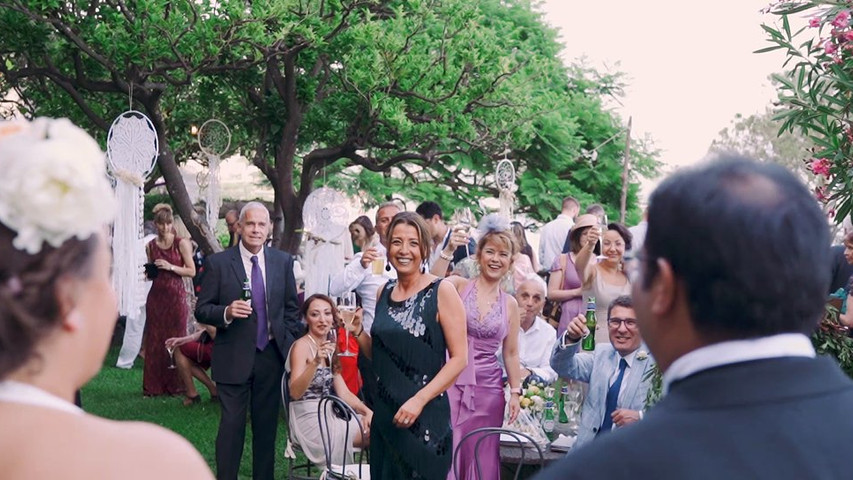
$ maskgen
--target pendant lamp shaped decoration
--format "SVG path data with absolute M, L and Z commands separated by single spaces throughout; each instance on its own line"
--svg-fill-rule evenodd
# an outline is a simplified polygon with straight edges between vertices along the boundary
M 114 178 L 118 208 L 113 230 L 112 248 L 113 256 L 113 284 L 118 297 L 119 315 L 134 315 L 145 303 L 137 291 L 142 288 L 142 266 L 146 261 L 139 243 L 143 235 L 143 184 L 152 171 L 159 152 L 159 141 L 154 125 L 146 115 L 138 111 L 130 110 L 118 116 L 114 121 L 109 131 L 107 143 L 107 155 L 110 174 Z
M 227 152 L 230 146 L 231 138 L 231 131 L 222 121 L 215 119 L 209 119 L 200 128 L 197 135 L 198 143 L 207 160 L 208 174 L 206 179 L 199 178 L 199 186 L 205 189 L 206 219 L 209 227 L 214 231 L 219 217 L 219 211 L 222 203 L 220 181 L 220 163 L 222 158 Z

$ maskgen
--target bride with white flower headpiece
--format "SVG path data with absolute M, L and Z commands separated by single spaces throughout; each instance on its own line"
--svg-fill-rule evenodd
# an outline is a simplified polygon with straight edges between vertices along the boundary
M 116 297 L 110 281 L 111 261 L 104 228 L 112 219 L 115 201 L 105 171 L 104 155 L 93 138 L 67 120 L 41 119 L 30 122 L 0 123 L 0 259 L 0 424 L 8 435 L 0 435 L 0 478 L 213 478 L 205 462 L 186 440 L 160 427 L 139 423 L 120 423 L 88 415 L 71 403 L 75 392 L 99 371 L 117 318 Z

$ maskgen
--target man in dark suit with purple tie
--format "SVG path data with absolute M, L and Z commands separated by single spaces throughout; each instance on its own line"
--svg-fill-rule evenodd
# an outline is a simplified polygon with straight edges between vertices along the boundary
M 292 257 L 288 253 L 264 246 L 271 228 L 269 211 L 261 203 L 251 202 L 242 207 L 239 218 L 240 241 L 237 246 L 207 257 L 195 314 L 199 321 L 217 327 L 212 364 L 212 378 L 217 384 L 221 405 L 221 418 L 216 443 L 217 479 L 237 479 L 245 437 L 246 416 L 251 405 L 253 441 L 253 479 L 272 479 L 274 474 L 275 442 L 280 401 L 279 388 L 285 357 L 293 341 L 302 335 Z M 251 302 L 242 300 L 243 289 L 247 282 L 252 294 Z

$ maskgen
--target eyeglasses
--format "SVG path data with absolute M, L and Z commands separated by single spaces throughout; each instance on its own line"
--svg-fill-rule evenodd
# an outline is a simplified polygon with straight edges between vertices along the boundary
M 636 329 L 637 325 L 636 319 L 631 318 L 627 318 L 623 319 L 614 317 L 609 319 L 608 322 L 609 328 L 616 329 L 620 328 L 621 324 L 624 323 L 626 328 L 631 330 Z

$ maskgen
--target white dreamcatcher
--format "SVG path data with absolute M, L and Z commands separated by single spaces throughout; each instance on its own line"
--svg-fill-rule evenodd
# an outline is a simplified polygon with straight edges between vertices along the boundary
M 323 187 L 314 191 L 307 197 L 303 207 L 304 243 L 303 269 L 306 273 L 305 282 L 305 292 L 306 296 L 316 293 L 328 294 L 330 278 L 342 268 L 346 252 L 348 229 L 351 212 L 349 200 L 341 193 L 331 188 Z
M 205 190 L 206 218 L 211 229 L 215 229 L 219 216 L 219 210 L 221 206 L 221 193 L 219 172 L 221 159 L 230 146 L 231 136 L 230 130 L 222 121 L 215 119 L 210 119 L 203 124 L 196 135 L 200 149 L 206 156 L 208 169 L 206 176 L 200 174 L 197 179 L 200 189 Z
M 144 305 L 145 300 L 137 292 L 141 290 L 142 266 L 145 262 L 138 244 L 142 235 L 143 213 L 143 184 L 153 168 L 159 151 L 159 143 L 156 129 L 148 117 L 141 112 L 130 110 L 118 116 L 114 121 L 109 131 L 107 143 L 107 151 L 110 173 L 116 182 L 116 194 L 119 210 L 114 224 L 112 245 L 113 257 L 113 284 L 118 296 L 119 314 L 130 316 L 134 314 Z
M 516 173 L 512 161 L 506 158 L 506 152 L 504 159 L 498 162 L 495 172 L 495 179 L 496 185 L 499 191 L 499 214 L 506 219 L 511 219 L 515 208 L 515 192 L 518 188 L 516 184 Z

